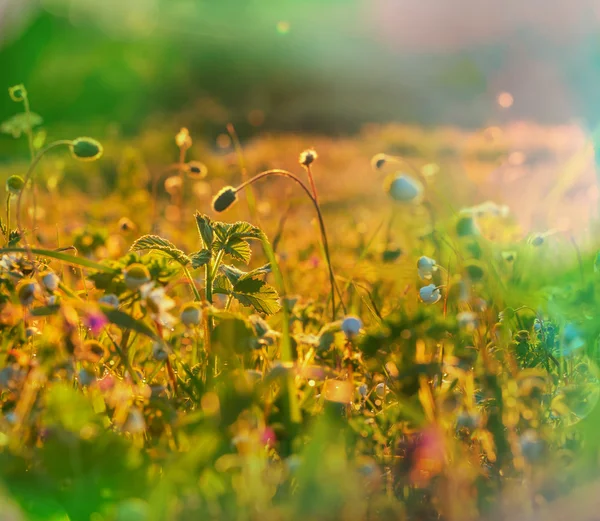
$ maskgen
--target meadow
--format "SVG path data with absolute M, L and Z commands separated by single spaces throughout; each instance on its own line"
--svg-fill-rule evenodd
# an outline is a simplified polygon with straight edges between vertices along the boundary
M 598 477 L 599 320 L 596 215 L 598 196 L 589 142 L 577 127 L 543 127 L 523 123 L 470 131 L 390 125 L 367 126 L 358 135 L 342 138 L 266 133 L 241 142 L 231 125 L 210 141 L 198 139 L 176 120 L 169 128 L 146 128 L 134 139 L 109 130 L 99 142 L 82 127 L 72 136 L 56 135 L 31 108 L 24 85 L 9 88 L 15 111 L 0 127 L 18 152 L 0 167 L 4 187 L 0 262 L 0 520 L 112 521 L 213 519 L 218 520 L 496 520 L 581 512 L 593 491 L 561 510 L 556 507 Z

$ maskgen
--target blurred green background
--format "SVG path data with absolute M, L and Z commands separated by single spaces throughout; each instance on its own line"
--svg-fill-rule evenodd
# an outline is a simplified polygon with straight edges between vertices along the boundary
M 134 133 L 147 123 L 158 124 L 173 120 L 210 135 L 232 120 L 243 136 L 258 129 L 338 134 L 354 132 L 366 122 L 402 121 L 432 125 L 449 124 L 472 127 L 516 117 L 558 123 L 578 115 L 588 115 L 600 62 L 595 58 L 598 21 L 589 15 L 590 0 L 575 0 L 564 15 L 561 5 L 543 7 L 531 14 L 531 5 L 482 6 L 470 0 L 420 2 L 416 0 L 98 0 L 0 0 L 0 68 L 3 87 L 22 82 L 28 87 L 34 110 L 42 115 L 47 126 L 78 124 L 118 125 L 124 134 Z M 516 95 L 510 115 L 500 111 L 495 101 L 498 94 L 506 90 Z M 0 96 L 0 120 L 16 111 L 7 96 Z

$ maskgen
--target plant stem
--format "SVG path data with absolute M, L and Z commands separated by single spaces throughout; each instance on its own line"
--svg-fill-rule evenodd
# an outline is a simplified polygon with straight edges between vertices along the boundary
M 11 194 L 9 193 L 7 194 L 6 207 L 6 243 L 7 247 L 9 245 L 10 237 L 10 204 Z
M 17 200 L 16 211 L 17 227 L 19 234 L 22 238 L 31 259 L 33 256 L 29 250 L 30 250 L 28 242 L 23 231 L 21 216 L 21 209 L 22 197 L 28 182 L 32 177 L 35 168 L 45 153 L 52 149 L 63 145 L 68 146 L 72 144 L 72 140 L 58 140 L 46 146 L 37 153 L 33 159 L 28 169 L 24 178 L 24 185 L 18 196 Z
M 246 182 L 248 178 L 248 175 L 242 148 L 239 138 L 233 124 L 229 123 L 227 126 L 227 130 L 232 140 L 238 159 L 240 167 L 242 179 L 242 182 Z M 256 205 L 256 200 L 253 189 L 249 188 L 246 197 L 247 202 L 251 219 L 257 222 Z
M 184 273 L 189 282 L 191 287 L 194 294 L 194 300 L 198 302 L 202 300 L 201 296 L 197 288 L 194 280 L 192 276 L 187 267 L 183 266 Z
M 280 169 L 271 169 L 258 174 L 252 178 L 237 187 L 236 192 L 240 191 L 263 178 L 273 175 L 286 177 L 297 183 L 304 191 L 314 205 L 317 215 L 319 223 L 322 241 L 325 252 L 329 273 L 332 308 L 332 321 L 335 321 L 336 312 L 335 297 L 335 293 L 337 286 L 331 262 L 331 258 L 329 248 L 323 217 L 319 205 L 317 201 L 303 182 L 296 176 L 292 173 L 288 171 Z M 345 305 L 342 299 L 341 303 L 345 314 L 346 312 Z
M 27 129 L 28 143 L 30 155 L 30 160 L 33 161 L 35 156 L 33 141 L 33 133 L 31 125 L 31 114 L 29 102 L 28 98 L 28 94 L 25 94 L 23 101 L 27 120 Z M 32 229 L 35 230 L 37 226 L 37 187 L 32 179 L 32 196 L 33 208 L 32 225 Z

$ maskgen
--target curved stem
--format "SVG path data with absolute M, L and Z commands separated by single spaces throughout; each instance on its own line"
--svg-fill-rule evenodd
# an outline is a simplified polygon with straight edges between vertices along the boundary
M 35 168 L 45 153 L 54 148 L 65 145 L 67 146 L 72 144 L 72 140 L 60 140 L 49 144 L 38 152 L 33 159 L 25 175 L 23 188 L 20 192 L 17 199 L 16 212 L 17 228 L 20 236 L 23 240 L 26 249 L 29 250 L 29 245 L 23 232 L 21 216 L 21 209 L 22 197 L 29 181 L 32 177 Z M 29 257 L 32 258 L 31 252 L 29 252 Z
M 323 218 L 319 205 L 317 201 L 306 186 L 300 179 L 290 172 L 282 169 L 271 169 L 258 174 L 252 178 L 237 187 L 236 193 L 263 178 L 273 175 L 286 177 L 297 183 L 304 191 L 314 205 L 318 218 L 323 245 L 327 261 L 331 288 L 332 316 L 332 320 L 335 320 L 336 310 L 335 300 L 336 284 L 332 266 L 328 241 Z M 341 303 L 345 313 L 345 306 L 342 299 Z
M 6 205 L 6 244 L 8 247 L 10 240 L 10 204 L 11 194 L 9 193 L 7 194 Z
M 185 275 L 188 280 L 193 292 L 194 296 L 194 300 L 200 302 L 202 299 L 199 293 L 194 280 L 192 276 L 187 267 L 183 266 L 184 273 Z
M 33 141 L 33 132 L 31 124 L 31 114 L 29 102 L 27 93 L 23 100 L 27 121 L 27 131 L 28 143 L 30 155 L 30 160 L 33 161 L 35 156 Z M 32 180 L 32 196 L 33 208 L 32 229 L 35 230 L 37 226 L 37 189 L 35 184 Z

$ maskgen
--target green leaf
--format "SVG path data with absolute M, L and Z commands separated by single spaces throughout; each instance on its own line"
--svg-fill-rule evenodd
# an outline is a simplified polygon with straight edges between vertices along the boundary
M 75 256 L 52 250 L 37 248 L 31 248 L 30 251 L 34 254 L 52 258 L 74 265 L 91 269 L 107 273 L 113 273 L 117 270 L 106 265 L 100 264 L 84 258 Z M 0 255 L 6 253 L 27 253 L 27 249 L 23 248 L 11 248 L 4 248 L 0 249 Z
M 279 296 L 276 290 L 261 279 L 255 278 L 244 278 L 239 280 L 233 287 L 232 294 L 242 305 L 251 306 L 258 311 L 267 314 L 272 314 L 276 313 L 281 309 L 278 301 Z
M 270 272 L 270 266 L 271 265 L 267 264 L 255 269 L 248 272 L 245 272 L 233 266 L 224 264 L 220 266 L 220 269 L 230 282 L 235 285 L 238 281 L 250 278 L 257 278 Z
M 194 269 L 201 267 L 205 265 L 210 261 L 212 257 L 212 253 L 207 249 L 203 249 L 190 255 L 191 264 Z
M 159 251 L 169 256 L 183 266 L 185 266 L 191 262 L 190 258 L 182 251 L 175 247 L 175 245 L 169 241 L 157 235 L 144 235 L 135 241 L 131 246 L 130 251 L 151 250 Z
M 31 112 L 29 114 L 25 113 L 19 113 L 6 120 L 0 124 L 0 132 L 6 134 L 10 134 L 15 138 L 19 138 L 24 133 L 25 133 L 34 127 L 39 125 L 43 122 L 41 116 L 35 113 Z
M 213 293 L 228 295 L 232 294 L 231 293 L 233 288 L 233 284 L 229 281 L 227 277 L 223 275 L 218 275 L 213 282 Z
M 255 344 L 255 334 L 249 322 L 242 316 L 234 313 L 218 310 L 211 310 L 211 314 L 216 320 L 217 324 L 213 331 L 211 338 L 211 345 L 219 352 L 233 351 L 240 354 L 248 352 Z
M 146 336 L 154 340 L 158 340 L 158 337 L 154 331 L 146 324 L 140 320 L 138 320 L 126 313 L 108 306 L 101 306 L 101 310 L 110 322 L 124 329 L 130 329 Z
M 60 305 L 50 305 L 46 306 L 41 306 L 34 308 L 30 311 L 30 314 L 37 317 L 48 316 L 56 314 L 60 309 Z
M 248 264 L 251 258 L 251 249 L 249 243 L 244 240 L 235 238 L 230 238 L 227 242 L 222 245 L 221 249 L 228 255 L 234 259 L 241 261 Z
M 197 213 L 196 212 L 195 217 L 199 233 L 202 240 L 203 244 L 206 249 L 211 249 L 213 242 L 214 235 L 213 232 L 213 224 L 211 220 L 208 216 Z

